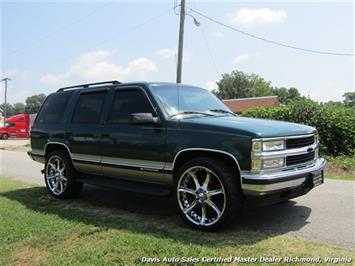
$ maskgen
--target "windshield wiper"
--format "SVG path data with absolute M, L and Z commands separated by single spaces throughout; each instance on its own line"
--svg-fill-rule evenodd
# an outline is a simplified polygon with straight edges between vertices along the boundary
M 222 109 L 212 109 L 208 110 L 211 112 L 222 113 L 230 114 L 234 116 L 235 116 L 237 115 L 233 113 L 233 112 Z
M 170 116 L 171 117 L 177 116 L 177 115 L 192 114 L 197 114 L 209 116 L 215 116 L 213 115 L 208 113 L 195 111 L 182 111 L 177 113 L 176 113 Z

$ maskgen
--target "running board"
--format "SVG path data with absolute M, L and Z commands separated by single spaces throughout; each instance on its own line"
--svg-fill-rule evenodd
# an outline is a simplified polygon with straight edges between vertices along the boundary
M 87 175 L 82 174 L 77 180 L 84 183 L 92 185 L 99 186 L 116 189 L 143 194 L 157 196 L 167 196 L 171 195 L 171 189 L 167 186 L 155 184 L 138 182 L 134 181 L 130 181 L 119 179 L 111 178 L 103 176 L 99 176 Z

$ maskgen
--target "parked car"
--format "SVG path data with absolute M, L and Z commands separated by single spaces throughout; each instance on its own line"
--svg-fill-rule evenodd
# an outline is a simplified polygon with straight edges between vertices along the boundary
M 115 81 L 80 85 L 63 88 L 48 96 L 37 116 L 32 129 L 31 142 L 32 150 L 27 153 L 33 160 L 44 163 L 44 178 L 49 194 L 56 198 L 66 198 L 78 195 L 84 183 L 98 185 L 163 196 L 173 193 L 180 216 L 190 225 L 201 230 L 211 230 L 216 229 L 240 214 L 241 206 L 258 198 L 262 202 L 273 202 L 296 197 L 305 194 L 314 187 L 323 183 L 323 170 L 327 162 L 319 156 L 319 141 L 316 129 L 305 125 L 277 121 L 240 117 L 231 112 L 226 106 L 207 90 L 196 87 L 171 83 L 120 83 Z
M 35 114 L 20 114 L 12 116 L 6 119 L 5 120 L 4 127 L 0 127 L 0 139 L 2 139 L 6 140 L 9 138 L 29 138 L 30 134 L 30 131 L 35 118 Z

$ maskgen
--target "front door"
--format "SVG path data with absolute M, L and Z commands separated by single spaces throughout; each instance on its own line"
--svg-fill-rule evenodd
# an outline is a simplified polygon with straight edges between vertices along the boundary
M 108 113 L 106 121 L 102 131 L 101 149 L 102 153 L 102 166 L 103 174 L 112 177 L 131 180 L 158 183 L 164 183 L 164 178 L 163 169 L 165 164 L 164 159 L 166 136 L 166 131 L 161 125 L 147 124 L 134 124 L 130 123 L 131 114 L 136 113 L 152 113 L 156 118 L 157 116 L 155 109 L 143 89 L 138 87 L 120 87 L 115 90 L 113 97 L 112 104 Z

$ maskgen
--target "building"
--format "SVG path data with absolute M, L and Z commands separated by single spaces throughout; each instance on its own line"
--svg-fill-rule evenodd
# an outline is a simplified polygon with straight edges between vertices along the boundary
M 264 96 L 262 97 L 241 98 L 235 99 L 231 99 L 223 100 L 223 103 L 231 110 L 235 113 L 240 113 L 249 109 L 259 107 L 270 107 L 279 106 L 278 96 Z

